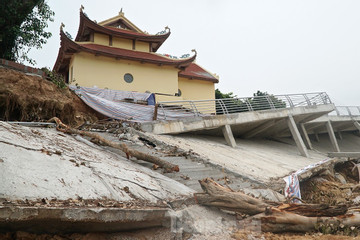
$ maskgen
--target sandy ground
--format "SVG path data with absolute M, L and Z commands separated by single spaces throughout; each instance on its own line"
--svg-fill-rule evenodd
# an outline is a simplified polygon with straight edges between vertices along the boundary
M 309 151 L 310 158 L 301 157 L 294 143 L 293 144 L 261 139 L 248 140 L 240 139 L 236 139 L 237 145 L 235 149 L 227 145 L 223 137 L 185 134 L 187 135 L 155 135 L 147 133 L 153 137 L 172 145 L 177 146 L 187 151 L 191 150 L 199 154 L 202 158 L 209 159 L 210 162 L 220 165 L 244 176 L 262 182 L 268 182 L 273 178 L 283 177 L 292 172 L 314 163 L 318 162 L 327 158 L 326 154 L 316 151 Z

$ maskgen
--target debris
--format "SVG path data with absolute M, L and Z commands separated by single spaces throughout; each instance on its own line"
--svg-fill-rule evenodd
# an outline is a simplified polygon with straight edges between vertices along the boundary
M 185 175 L 181 175 L 180 177 L 185 180 L 189 180 L 191 178 L 189 176 Z
M 166 172 L 174 172 L 172 171 L 179 172 L 179 167 L 173 164 L 154 156 L 129 148 L 126 144 L 122 143 L 118 144 L 108 140 L 102 137 L 97 134 L 85 131 L 75 129 L 68 126 L 61 122 L 61 120 L 56 117 L 54 117 L 49 120 L 49 122 L 56 122 L 57 126 L 57 130 L 65 133 L 72 134 L 77 134 L 95 139 L 102 144 L 118 149 L 122 151 L 126 154 L 127 158 L 134 157 L 139 160 L 142 160 L 153 163 L 165 169 Z
M 149 141 L 149 140 L 142 137 L 138 137 L 139 140 L 143 142 L 144 142 L 144 144 L 148 145 L 155 148 L 156 146 L 153 142 Z

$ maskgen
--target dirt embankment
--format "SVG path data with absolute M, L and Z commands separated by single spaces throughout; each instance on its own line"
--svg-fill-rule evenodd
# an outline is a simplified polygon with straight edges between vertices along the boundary
M 93 122 L 102 116 L 83 103 L 81 99 L 68 89 L 61 89 L 51 82 L 36 76 L 31 76 L 21 72 L 1 67 L 0 70 L 0 120 L 11 121 L 46 121 L 55 116 L 61 119 L 63 122 L 72 126 L 76 126 L 86 122 Z

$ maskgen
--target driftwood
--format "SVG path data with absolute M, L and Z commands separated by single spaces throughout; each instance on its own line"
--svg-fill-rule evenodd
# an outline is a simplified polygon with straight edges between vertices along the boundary
M 258 220 L 261 225 L 261 230 L 265 232 L 271 232 L 275 233 L 284 232 L 308 232 L 312 231 L 317 230 L 321 231 L 325 233 L 332 233 L 345 230 L 346 228 L 351 229 L 356 227 L 360 227 L 360 214 L 357 212 L 353 213 L 349 213 L 342 215 L 331 217 L 309 217 L 298 214 L 293 213 L 280 210 L 273 208 L 270 213 L 263 213 L 256 215 L 252 217 L 252 221 Z
M 247 219 L 251 222 L 257 221 L 261 226 L 261 230 L 265 232 L 307 232 L 317 230 L 323 230 L 330 229 L 328 233 L 347 228 L 360 227 L 360 209 L 348 209 L 347 205 L 330 206 L 323 204 L 300 204 L 278 203 L 264 201 L 239 192 L 235 192 L 229 188 L 220 185 L 210 178 L 199 181 L 205 193 L 195 193 L 194 196 L 197 202 L 202 205 L 217 207 L 221 209 L 237 212 L 252 216 Z
M 85 131 L 83 131 L 72 128 L 61 122 L 61 120 L 56 117 L 52 117 L 48 122 L 55 122 L 56 124 L 57 130 L 69 134 L 76 134 L 89 137 L 95 140 L 100 143 L 122 151 L 126 154 L 127 158 L 134 157 L 139 160 L 143 160 L 152 163 L 165 169 L 165 171 L 170 172 L 174 171 L 176 172 L 180 171 L 178 165 L 175 165 L 159 158 L 130 148 L 124 143 L 115 143 L 104 138 L 97 134 Z
M 217 207 L 226 210 L 230 210 L 243 213 L 244 214 L 253 215 L 264 212 L 266 208 L 270 206 L 270 205 L 260 200 L 239 192 L 235 192 L 229 188 L 224 187 L 213 180 L 207 177 L 206 179 L 199 181 L 201 186 L 205 193 L 195 193 L 194 195 L 197 202 L 202 205 L 211 206 Z

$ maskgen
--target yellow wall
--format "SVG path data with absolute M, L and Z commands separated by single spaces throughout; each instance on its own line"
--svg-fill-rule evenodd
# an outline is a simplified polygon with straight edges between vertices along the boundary
M 106 88 L 118 90 L 143 92 L 148 91 L 155 93 L 161 93 L 174 95 L 178 90 L 178 68 L 167 66 L 160 66 L 152 64 L 143 64 L 132 61 L 122 60 L 117 60 L 107 57 L 97 56 L 87 53 L 74 54 L 74 56 L 69 67 L 73 66 L 73 76 L 79 86 L 84 86 L 91 87 L 96 86 L 100 88 Z M 124 73 L 129 73 L 133 75 L 134 80 L 131 84 L 124 81 Z
M 94 43 L 97 44 L 102 45 L 109 46 L 109 36 L 107 35 L 96 33 L 94 33 Z
M 132 50 L 132 46 L 133 46 L 132 40 L 127 39 L 123 39 L 115 37 L 113 37 L 113 42 L 112 46 L 114 47 L 128 49 Z
M 207 81 L 197 80 L 192 80 L 185 78 L 181 78 L 180 76 L 178 83 L 179 89 L 180 89 L 182 93 L 181 97 L 185 100 L 211 100 L 215 99 L 215 84 L 211 82 Z M 214 113 L 215 111 L 215 102 L 211 102 L 206 104 L 206 109 L 202 110 L 205 113 Z
M 124 39 L 115 37 L 113 37 L 112 42 L 112 46 L 114 47 L 128 49 L 132 50 L 133 46 L 133 41 L 128 39 Z M 102 45 L 109 46 L 109 36 L 107 35 L 96 33 L 94 33 L 94 43 L 97 44 Z M 149 43 L 138 41 L 135 44 L 135 50 L 145 52 L 149 52 Z M 91 42 L 86 42 L 89 43 L 93 43 Z
M 204 100 L 215 99 L 215 88 L 214 83 L 208 81 L 196 80 L 192 80 L 184 78 L 179 78 L 179 88 L 183 94 L 181 95 L 184 100 Z
M 139 51 L 148 52 L 149 52 L 149 43 L 138 41 L 137 41 L 135 45 L 135 50 Z

